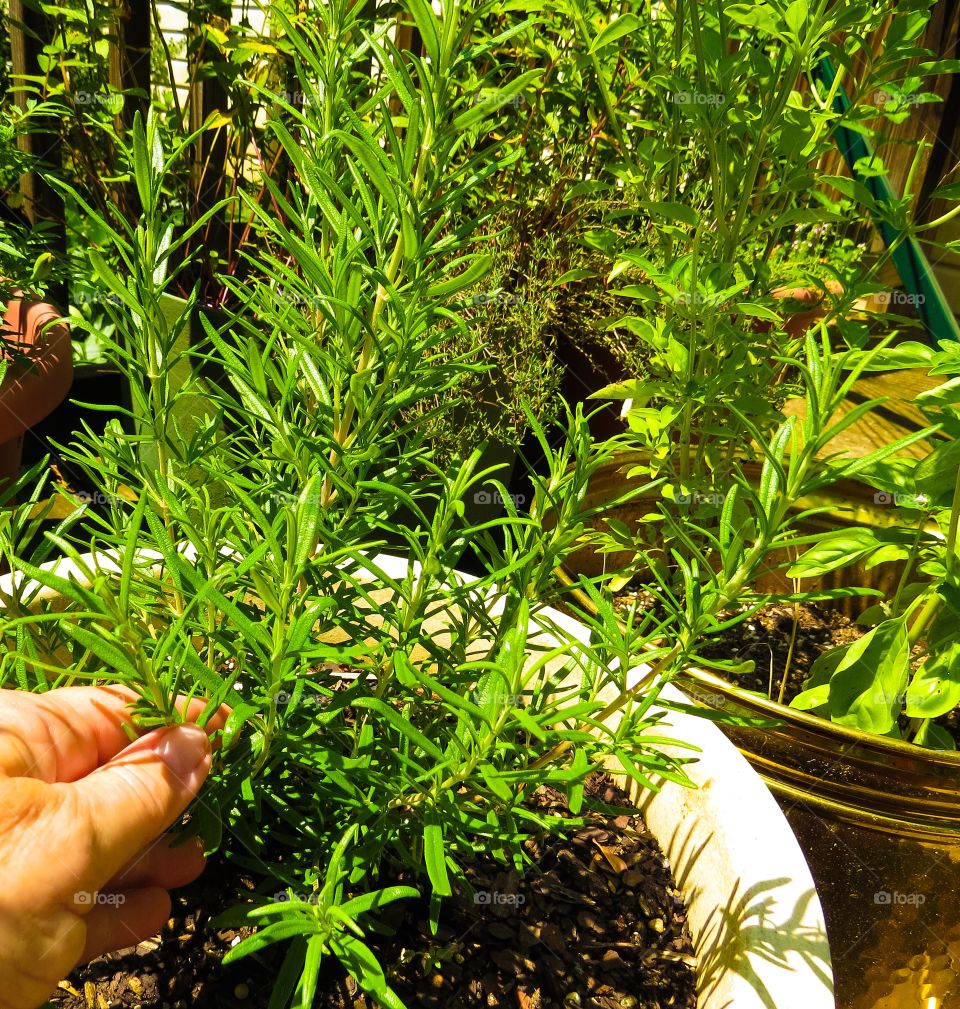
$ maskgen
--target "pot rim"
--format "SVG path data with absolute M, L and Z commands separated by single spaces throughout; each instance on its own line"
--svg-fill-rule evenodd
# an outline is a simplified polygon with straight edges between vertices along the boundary
M 690 666 L 681 674 L 700 684 L 710 687 L 763 716 L 776 718 L 786 725 L 793 725 L 833 738 L 840 744 L 846 744 L 896 757 L 916 759 L 922 754 L 925 761 L 960 770 L 960 751 L 936 750 L 903 740 L 878 735 L 832 721 L 789 706 L 743 689 L 700 667 Z
M 960 751 L 935 750 L 902 740 L 876 735 L 854 727 L 846 726 L 775 701 L 737 686 L 717 675 L 695 665 L 689 665 L 677 676 L 680 680 L 687 678 L 732 700 L 762 717 L 777 719 L 783 726 L 769 726 L 773 729 L 794 725 L 835 740 L 838 745 L 849 745 L 894 757 L 918 759 L 960 771 Z M 576 593 L 576 580 L 562 567 L 557 575 Z M 578 595 L 578 601 L 585 607 L 593 605 L 587 594 Z

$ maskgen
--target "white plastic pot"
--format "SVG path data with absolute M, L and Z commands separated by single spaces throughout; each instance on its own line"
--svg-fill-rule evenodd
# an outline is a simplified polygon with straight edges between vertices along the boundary
M 696 790 L 663 781 L 658 792 L 631 792 L 666 857 L 685 902 L 698 965 L 698 1009 L 835 1009 L 830 953 L 823 914 L 812 876 L 793 832 L 769 790 L 741 754 L 711 721 L 681 712 L 669 711 L 657 732 L 697 748 L 697 761 L 684 767 Z M 543 610 L 541 621 L 559 627 L 579 641 L 588 641 L 588 628 L 558 610 Z M 386 574 L 399 579 L 407 573 L 407 560 L 382 554 L 375 561 Z M 666 700 L 692 703 L 677 689 L 668 685 L 660 695 Z M 647 669 L 641 665 L 628 676 L 628 685 L 635 684 Z M 549 646 L 550 635 L 543 631 L 537 640 Z M 683 757 L 695 752 L 683 748 L 676 752 Z M 602 700 L 616 699 L 612 690 Z
M 833 981 L 827 935 L 820 903 L 806 861 L 784 816 L 759 776 L 713 723 L 697 716 L 671 711 L 666 716 L 668 735 L 697 749 L 677 751 L 684 756 L 700 751 L 685 771 L 698 787 L 694 790 L 664 781 L 659 791 L 633 794 L 668 860 L 686 905 L 698 966 L 698 1009 L 834 1009 Z M 556 610 L 546 610 L 540 618 L 585 643 L 587 628 Z M 374 562 L 386 575 L 400 579 L 408 572 L 408 561 L 391 555 L 379 555 Z M 58 575 L 85 580 L 81 566 L 65 559 L 55 564 Z M 0 576 L 0 606 L 22 577 L 14 573 Z M 117 570 L 116 559 L 86 557 L 83 566 Z M 678 689 L 667 686 L 662 695 L 665 700 L 686 700 Z M 627 682 L 635 683 L 645 670 L 639 666 Z M 144 554 L 144 559 L 160 566 L 157 554 Z M 34 598 L 49 597 L 49 591 L 29 592 Z M 437 620 L 435 632 L 443 634 L 443 621 Z M 552 636 L 541 629 L 538 640 Z

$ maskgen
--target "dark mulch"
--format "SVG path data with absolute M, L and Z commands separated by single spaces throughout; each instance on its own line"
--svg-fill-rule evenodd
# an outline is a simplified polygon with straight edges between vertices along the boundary
M 410 1009 L 452 1009 L 463 1006 L 526 1009 L 696 1009 L 695 966 L 684 907 L 663 854 L 636 812 L 620 814 L 588 813 L 588 824 L 564 835 L 529 840 L 527 851 L 534 863 L 522 875 L 487 856 L 465 869 L 475 895 L 460 894 L 445 905 L 437 936 L 430 936 L 425 902 L 403 902 L 381 912 L 380 920 L 396 929 L 392 937 L 369 936 L 394 987 Z M 100 959 L 75 972 L 52 1001 L 64 1009 L 187 1009 L 261 1009 L 266 1006 L 282 953 L 276 946 L 224 969 L 219 959 L 247 930 L 211 930 L 208 919 L 235 902 L 239 884 L 253 886 L 222 860 L 214 860 L 197 883 L 176 893 L 174 914 L 158 941 Z M 317 1009 L 376 1009 L 377 1005 L 330 961 L 315 1002 Z M 606 776 L 594 775 L 587 794 L 607 805 L 630 807 L 628 799 Z M 562 794 L 542 787 L 530 799 L 532 807 L 563 815 L 567 811 Z
M 804 688 L 804 683 L 817 656 L 860 638 L 868 629 L 829 606 L 813 604 L 770 605 L 728 631 L 702 650 L 704 657 L 754 661 L 754 672 L 729 677 L 736 686 L 779 700 L 785 668 L 788 674 L 782 702 L 789 704 Z M 960 748 L 960 710 L 955 709 L 933 720 L 950 733 Z M 923 652 L 919 645 L 915 650 L 914 668 L 919 665 Z M 909 719 L 901 715 L 900 729 L 908 730 Z M 790 655 L 792 637 L 794 649 Z
M 755 662 L 754 672 L 730 676 L 736 686 L 778 699 L 789 657 L 784 703 L 788 704 L 800 692 L 814 662 L 824 652 L 848 643 L 862 636 L 866 629 L 835 609 L 813 603 L 769 606 L 730 629 L 701 651 L 705 657 Z M 789 650 L 794 637 L 792 656 Z

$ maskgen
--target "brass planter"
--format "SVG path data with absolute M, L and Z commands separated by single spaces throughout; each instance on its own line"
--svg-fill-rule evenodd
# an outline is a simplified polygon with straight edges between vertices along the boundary
M 960 752 L 936 751 L 845 727 L 745 690 L 703 669 L 687 668 L 675 680 L 696 704 L 728 716 L 767 722 L 763 727 L 726 722 L 720 725 L 778 799 L 807 857 L 824 904 L 841 1009 L 960 1009 Z M 834 513 L 819 520 L 825 529 L 845 523 L 892 523 L 889 506 L 874 500 L 874 489 L 851 483 L 836 487 L 817 503 L 834 503 Z M 596 506 L 624 491 L 627 470 L 643 457 L 625 455 L 600 472 L 583 505 Z M 881 565 L 869 572 L 855 567 L 835 574 L 836 581 L 887 589 L 900 576 L 895 565 Z M 571 556 L 566 575 L 600 573 L 604 558 L 584 549 Z M 639 504 L 610 513 L 635 528 L 649 507 Z M 777 574 L 766 573 L 767 589 L 775 589 Z

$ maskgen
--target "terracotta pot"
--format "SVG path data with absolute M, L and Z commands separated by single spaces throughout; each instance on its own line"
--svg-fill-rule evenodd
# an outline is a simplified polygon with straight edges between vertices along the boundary
M 0 389 L 0 492 L 19 475 L 24 435 L 63 401 L 70 389 L 73 377 L 71 340 L 67 326 L 61 322 L 50 326 L 62 314 L 50 304 L 11 299 L 0 325 L 0 353 L 9 364 Z
M 816 287 L 783 287 L 775 289 L 771 294 L 777 301 L 785 303 L 793 302 L 796 306 L 795 310 L 789 313 L 785 312 L 784 329 L 788 336 L 798 340 L 815 322 L 826 314 L 830 306 L 830 299 L 828 295 L 838 296 L 843 293 L 843 287 L 837 281 L 828 281 L 826 285 L 826 291 Z

